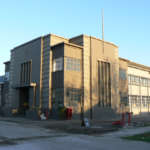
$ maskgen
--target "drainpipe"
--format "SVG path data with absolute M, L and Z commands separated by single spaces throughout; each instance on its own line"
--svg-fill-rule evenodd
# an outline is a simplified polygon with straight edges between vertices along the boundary
M 141 76 L 140 78 L 140 85 L 139 89 L 140 99 L 140 115 L 141 113 L 142 105 L 142 101 L 141 88 Z
M 31 85 L 33 88 L 33 100 L 32 109 L 35 109 L 36 99 L 36 83 L 31 83 Z
M 41 37 L 41 55 L 40 59 L 41 57 L 40 68 L 40 97 L 39 108 L 41 111 L 42 105 L 42 79 L 43 65 L 43 37 Z
M 82 49 L 82 82 L 81 95 L 81 119 L 83 122 L 84 118 L 84 93 L 85 95 L 84 90 L 84 49 Z
M 148 109 L 148 114 L 149 112 L 149 86 L 147 82 L 147 97 Z
M 92 106 L 93 108 L 92 103 L 92 46 L 91 35 L 90 37 L 90 118 L 92 121 L 93 117 L 93 111 Z
M 131 113 L 132 111 L 132 98 L 131 100 L 132 92 L 132 82 L 130 85 L 131 92 L 130 96 L 131 94 L 130 98 L 131 106 Z

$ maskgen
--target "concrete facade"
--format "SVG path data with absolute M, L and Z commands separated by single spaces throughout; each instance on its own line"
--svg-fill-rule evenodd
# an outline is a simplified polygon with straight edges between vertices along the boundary
M 145 113 L 149 112 L 149 104 L 144 104 L 149 102 L 149 97 L 150 89 L 148 85 L 150 77 L 150 68 L 142 65 L 139 65 L 130 61 L 119 57 L 118 52 L 118 48 L 115 44 L 98 39 L 97 38 L 85 35 L 81 35 L 68 39 L 51 34 L 47 35 L 28 42 L 11 50 L 10 70 L 9 91 L 5 93 L 10 96 L 6 98 L 4 108 L 8 111 L 12 112 L 12 109 L 17 109 L 24 110 L 24 104 L 26 104 L 26 113 L 30 115 L 34 112 L 43 111 L 48 111 L 51 117 L 58 118 L 59 114 L 58 111 L 60 107 L 71 107 L 73 111 L 73 119 L 79 119 L 83 116 L 92 119 L 113 119 L 118 118 L 121 113 L 126 112 L 132 112 L 135 114 Z M 140 84 L 135 86 L 130 84 L 129 76 L 138 76 Z M 140 97 L 140 109 L 133 107 L 132 99 L 136 97 L 134 96 Z

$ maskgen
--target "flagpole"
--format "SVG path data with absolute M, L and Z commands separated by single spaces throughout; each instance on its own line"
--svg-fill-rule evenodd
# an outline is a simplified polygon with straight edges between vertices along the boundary
M 104 13 L 102 8 L 102 37 L 103 49 L 103 55 L 104 53 Z

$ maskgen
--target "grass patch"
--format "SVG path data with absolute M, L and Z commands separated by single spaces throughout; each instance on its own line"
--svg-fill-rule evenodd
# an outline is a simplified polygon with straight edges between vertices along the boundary
M 139 141 L 150 142 L 150 132 L 146 132 L 148 133 L 139 134 L 132 136 L 122 137 L 123 139 L 132 140 Z

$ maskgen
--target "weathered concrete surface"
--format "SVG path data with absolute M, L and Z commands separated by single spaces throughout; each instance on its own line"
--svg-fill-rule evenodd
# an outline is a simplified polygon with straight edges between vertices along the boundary
M 13 122 L 9 121 L 0 121 L 0 149 L 5 150 L 22 150 L 26 149 L 39 150 L 47 150 L 53 149 L 57 150 L 59 149 L 64 150 L 68 149 L 75 150 L 79 149 L 80 150 L 92 150 L 90 149 L 99 150 L 134 150 L 134 149 L 139 150 L 143 149 L 145 150 L 149 150 L 150 148 L 150 143 L 139 142 L 135 141 L 129 141 L 121 139 L 120 138 L 121 136 L 132 135 L 138 133 L 142 133 L 146 131 L 150 131 L 150 127 L 131 129 L 123 129 L 119 131 L 102 135 L 90 136 L 86 135 L 72 134 L 63 133 L 54 131 L 55 130 L 46 129 L 31 123 L 33 122 L 27 123 L 20 123 L 18 119 L 18 123 Z

